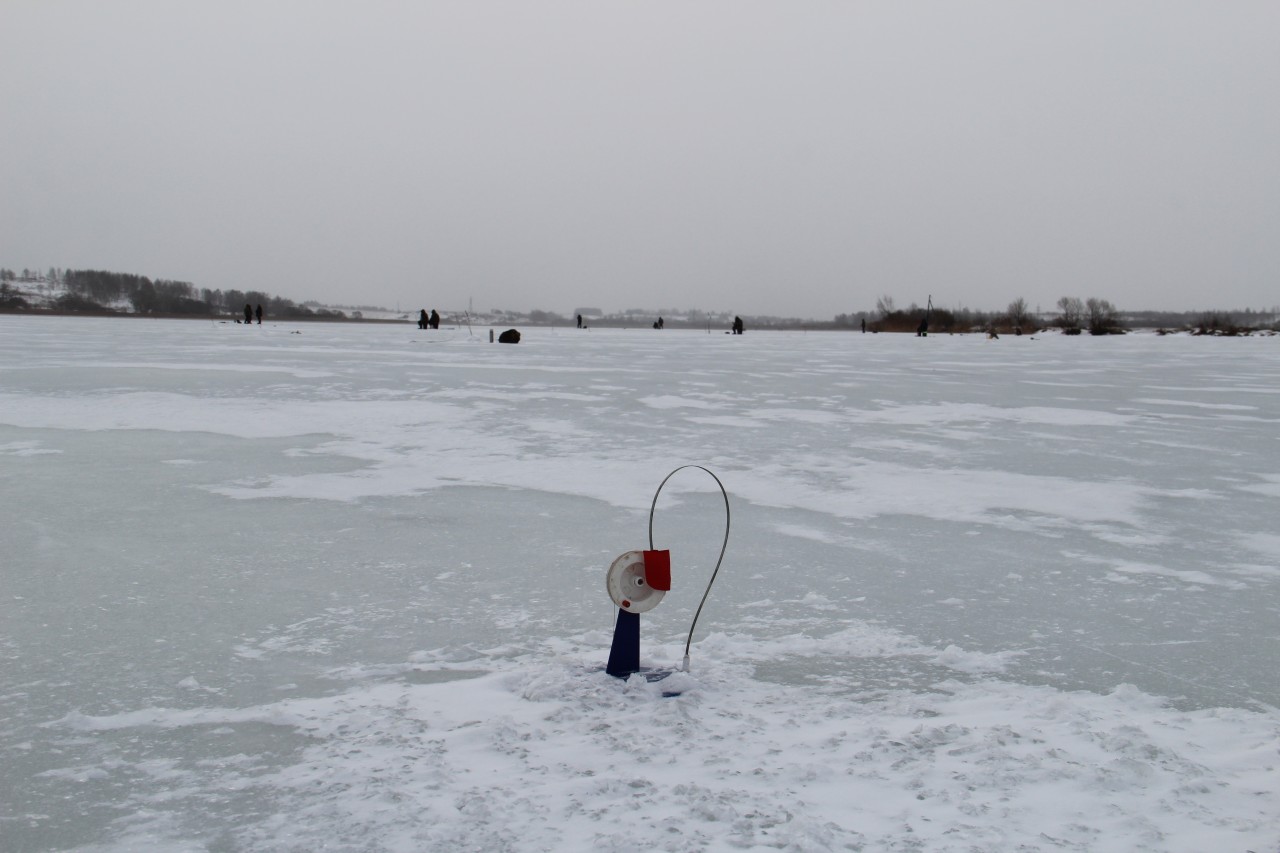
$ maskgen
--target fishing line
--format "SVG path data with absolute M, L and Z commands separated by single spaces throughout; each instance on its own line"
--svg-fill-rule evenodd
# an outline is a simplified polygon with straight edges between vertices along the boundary
M 702 470 L 712 477 L 721 491 L 726 513 L 726 521 L 723 542 L 711 576 L 694 615 L 686 641 L 682 670 L 689 672 L 690 648 L 693 634 L 699 617 L 722 563 L 727 547 L 731 521 L 730 507 L 727 492 L 719 478 L 710 470 L 700 465 L 690 464 L 678 467 L 669 473 L 662 481 L 655 492 L 651 506 L 649 521 L 649 538 L 650 550 L 654 549 L 653 527 L 657 500 L 664 486 L 677 472 L 690 468 Z

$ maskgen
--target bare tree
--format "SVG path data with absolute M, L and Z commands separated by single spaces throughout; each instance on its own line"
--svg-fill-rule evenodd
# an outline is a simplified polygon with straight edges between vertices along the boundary
M 1057 303 L 1060 314 L 1057 323 L 1067 334 L 1080 334 L 1085 307 L 1083 302 L 1077 297 L 1061 297 Z
M 1018 297 L 1009 303 L 1007 310 L 1007 314 L 1011 325 L 1017 330 L 1030 325 L 1030 317 L 1027 303 L 1024 298 Z
M 1094 335 L 1100 335 L 1117 333 L 1122 331 L 1116 309 L 1108 300 L 1091 297 L 1085 302 L 1089 332 Z
M 894 298 L 886 294 L 879 297 L 876 303 L 876 308 L 882 318 L 886 318 L 895 311 L 895 303 Z

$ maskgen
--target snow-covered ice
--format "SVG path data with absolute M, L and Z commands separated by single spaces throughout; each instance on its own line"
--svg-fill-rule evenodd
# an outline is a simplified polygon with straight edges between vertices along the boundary
M 229 323 L 0 316 L 0 602 L 0 850 L 715 850 L 1280 851 L 1280 513 L 1280 345 L 1275 338 L 916 336 L 527 328 L 519 346 L 490 345 L 486 330 L 419 331 L 408 325 Z M 691 670 L 656 683 L 604 675 L 614 613 L 603 571 L 620 552 L 648 546 L 649 504 L 663 476 L 689 462 L 711 468 L 730 491 L 729 553 L 694 634 Z M 672 548 L 674 589 L 641 622 L 645 662 L 674 667 L 724 534 L 724 504 L 711 478 L 692 468 L 672 478 L 656 506 L 655 545 Z

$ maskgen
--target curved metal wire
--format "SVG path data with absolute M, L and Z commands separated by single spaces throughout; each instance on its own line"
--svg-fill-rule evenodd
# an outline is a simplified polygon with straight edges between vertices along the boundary
M 721 565 L 726 551 L 731 521 L 730 507 L 727 492 L 719 478 L 710 470 L 700 465 L 691 464 L 678 467 L 669 473 L 662 481 L 656 491 L 651 506 L 649 521 L 649 548 L 654 551 L 653 526 L 657 500 L 662 489 L 671 478 L 680 471 L 689 468 L 696 468 L 704 471 L 714 479 L 721 491 L 726 511 L 726 524 L 723 543 L 715 566 L 692 621 L 686 642 L 683 664 L 683 670 L 687 672 L 689 667 L 691 640 L 699 617 Z

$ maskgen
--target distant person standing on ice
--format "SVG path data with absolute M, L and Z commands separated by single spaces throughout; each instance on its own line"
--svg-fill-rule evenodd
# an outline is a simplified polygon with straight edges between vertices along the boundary
M 744 333 L 744 323 L 740 316 L 735 316 L 732 328 L 732 333 L 736 335 L 740 335 Z
M 246 325 L 251 324 L 253 314 L 251 305 L 247 302 L 244 308 L 244 322 Z
M 421 309 L 418 324 L 418 329 L 427 329 L 429 326 L 429 321 L 426 309 Z
M 429 319 L 430 328 L 435 329 L 439 329 L 440 319 L 439 315 L 435 309 L 432 309 Z
M 577 314 L 577 328 L 579 329 L 583 328 L 583 319 L 581 314 Z
M 261 325 L 264 312 L 261 304 L 258 304 L 256 308 L 256 314 L 257 324 Z

